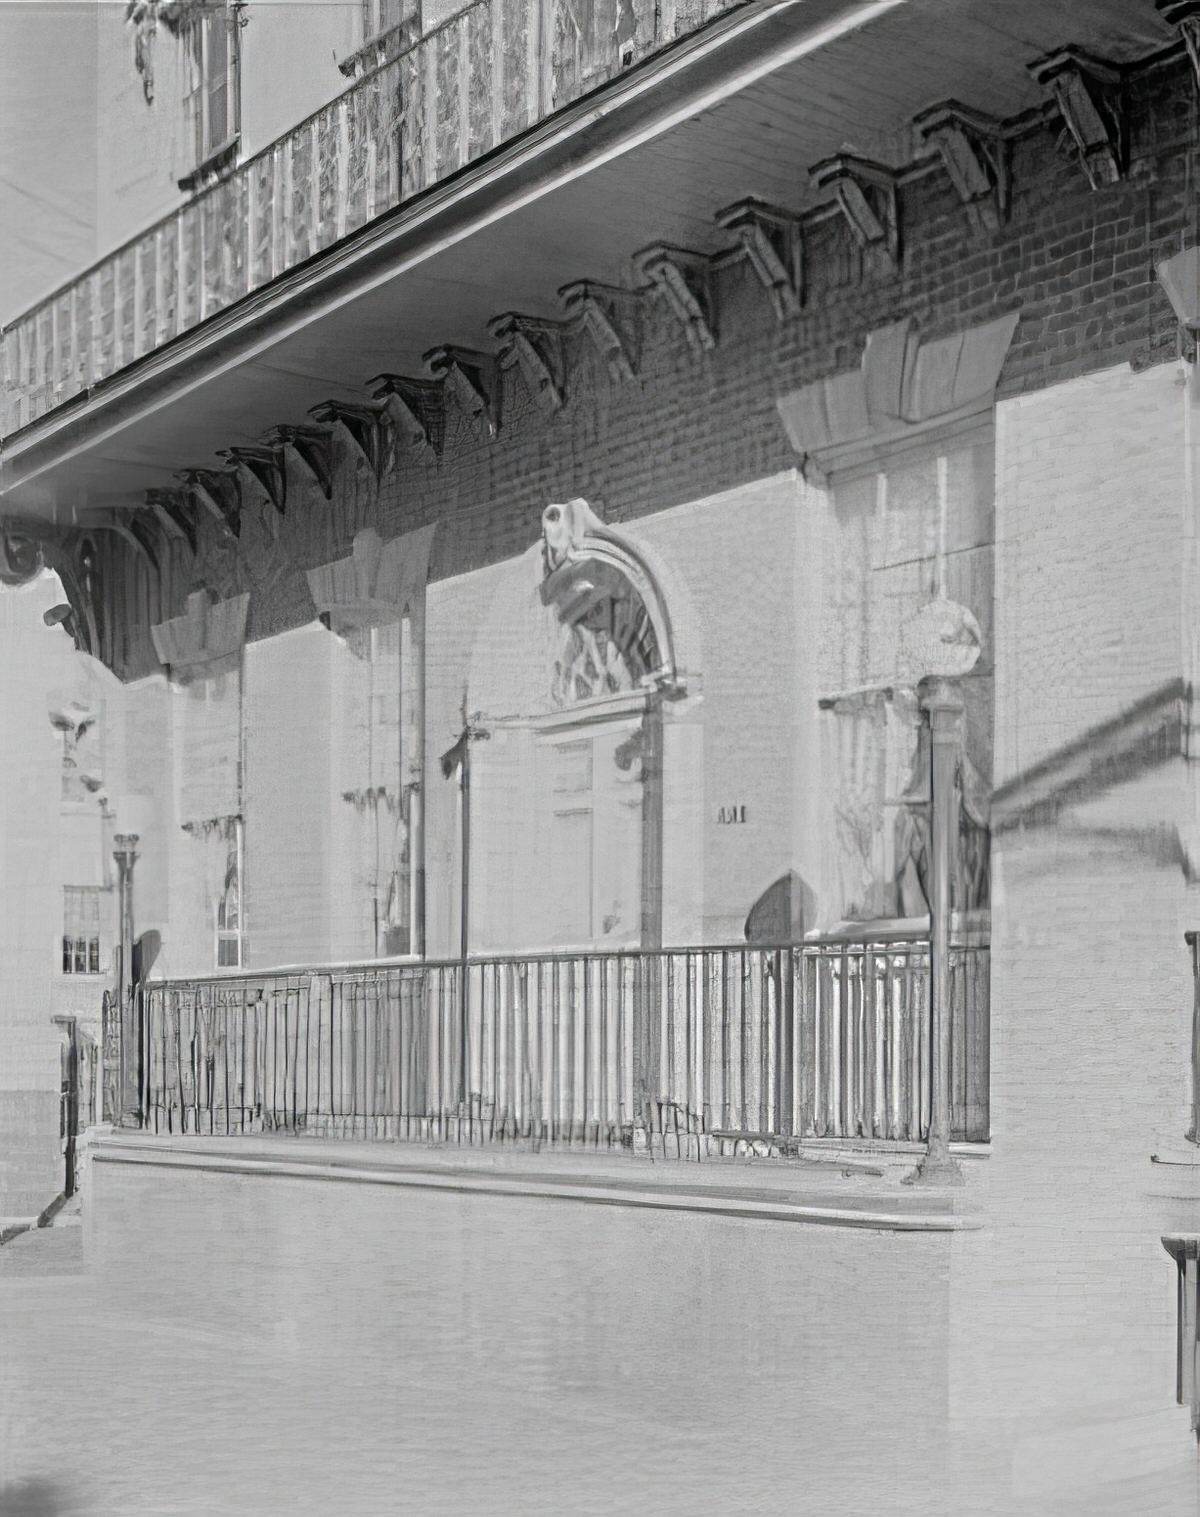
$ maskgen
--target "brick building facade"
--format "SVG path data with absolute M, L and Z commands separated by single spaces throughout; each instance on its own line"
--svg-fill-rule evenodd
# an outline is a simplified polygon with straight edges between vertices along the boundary
M 932 1443 L 896 1475 L 896 1510 L 916 1510 L 934 1467 L 949 1511 L 1130 1511 L 1141 1479 L 1161 1512 L 1194 1511 L 1197 1471 L 1182 1401 L 1194 1401 L 1195 1271 L 1176 1280 L 1161 1238 L 1195 1237 L 1200 1181 L 1193 1122 L 1192 975 L 1183 937 L 1195 914 L 1197 833 L 1191 708 L 1198 669 L 1196 410 L 1198 17 L 1192 5 L 1023 7 L 987 64 L 985 8 L 823 8 L 828 34 L 803 30 L 796 5 L 690 16 L 663 47 L 596 81 L 591 125 L 569 90 L 521 136 L 468 147 L 389 211 L 211 312 L 194 330 L 147 349 L 48 406 L 24 382 L 38 315 L 9 329 L 5 511 L 62 577 L 76 642 L 122 678 L 109 712 L 120 790 L 143 798 L 136 927 L 157 936 L 152 976 L 178 984 L 383 958 L 425 964 L 645 951 L 745 943 L 774 886 L 791 892 L 770 936 L 813 945 L 929 928 L 931 891 L 921 618 L 932 604 L 959 616 L 942 641 L 976 650 L 962 676 L 953 928 L 990 944 L 990 1036 L 952 1055 L 984 1114 L 954 1133 L 970 1225 L 921 1242 L 940 1332 L 928 1335 Z M 846 1322 L 890 1289 L 896 1240 L 863 1234 L 859 1271 L 840 1294 L 814 1264 L 821 1309 Z M 809 1159 L 867 1152 L 894 1175 L 918 1150 L 864 1122 L 792 1134 Z M 558 235 L 535 249 L 525 207 L 489 211 L 485 196 L 511 171 Z M 650 151 L 626 95 L 681 102 Z M 580 133 L 570 181 L 539 132 L 559 122 Z M 450 334 L 415 375 L 412 350 L 435 320 Z M 446 231 L 456 194 L 475 220 Z

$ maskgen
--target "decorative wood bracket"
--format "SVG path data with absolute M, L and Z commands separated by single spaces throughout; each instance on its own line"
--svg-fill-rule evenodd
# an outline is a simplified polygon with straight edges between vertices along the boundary
M 489 355 L 451 345 L 443 345 L 429 350 L 422 357 L 432 374 L 455 399 L 460 408 L 473 422 L 482 427 L 490 438 L 494 438 L 498 430 L 498 419 L 495 413 L 493 398 L 496 394 L 495 375 L 495 360 Z
M 562 409 L 564 402 L 563 361 L 561 324 L 506 312 L 489 322 L 489 333 L 501 346 L 497 361 L 502 369 L 517 368 L 535 400 L 545 415 L 553 415 Z
M 716 347 L 715 312 L 710 280 L 709 260 L 701 254 L 667 245 L 654 245 L 636 255 L 635 262 L 640 274 L 665 301 L 682 325 L 692 350 L 700 354 Z
M 229 459 L 233 469 L 240 472 L 238 477 L 249 476 L 278 515 L 283 516 L 286 511 L 286 488 L 287 484 L 284 451 L 281 446 L 255 446 L 236 447 L 220 451 L 218 455 Z
M 432 446 L 437 454 L 441 454 L 444 438 L 444 400 L 440 386 L 432 381 L 385 373 L 374 377 L 371 381 L 373 398 L 380 403 L 387 428 L 387 467 L 394 466 L 396 447 Z
M 937 149 L 947 173 L 974 226 L 980 231 L 995 232 L 1007 216 L 1010 196 L 1010 178 L 1007 147 L 997 120 L 950 100 L 931 107 L 914 118 L 913 125 L 922 141 Z
M 1176 28 L 1190 61 L 1198 89 L 1200 89 L 1200 0 L 1156 0 L 1156 7 L 1164 20 Z
M 578 322 L 581 331 L 590 341 L 606 366 L 613 382 L 624 382 L 635 377 L 634 361 L 630 348 L 615 320 L 615 308 L 621 304 L 628 304 L 638 299 L 632 292 L 606 286 L 590 281 L 578 281 L 562 286 L 558 292 L 565 306 L 568 320 Z
M 152 528 L 151 521 L 158 522 L 151 511 L 131 515 L 128 521 L 128 528 L 133 538 L 139 545 L 141 554 L 157 573 L 160 568 L 160 545 L 162 541 L 161 529 L 157 531 Z
M 720 226 L 735 234 L 752 268 L 771 298 L 777 318 L 781 321 L 799 314 L 804 302 L 804 248 L 799 217 L 750 196 L 717 212 L 716 219 Z
M 235 476 L 231 470 L 190 469 L 180 473 L 186 492 L 204 508 L 228 536 L 237 539 L 240 534 L 240 494 Z
M 853 235 L 861 247 L 881 249 L 894 267 L 898 263 L 900 250 L 898 200 L 895 171 L 874 161 L 840 153 L 810 168 L 810 181 L 814 189 L 831 191 Z
M 285 470 L 288 457 L 296 458 L 321 490 L 327 502 L 332 498 L 333 470 L 330 432 L 328 428 L 284 425 L 275 428 L 265 435 L 264 441 L 268 447 L 278 450 L 281 456 L 281 467 Z
M 384 408 L 379 404 L 357 404 L 331 399 L 311 408 L 309 413 L 317 422 L 338 430 L 358 455 L 369 466 L 378 484 L 383 474 L 386 458 L 385 440 L 383 435 L 385 423 Z
M 1125 169 L 1126 123 L 1121 91 L 1121 75 L 1116 68 L 1072 46 L 1041 58 L 1028 66 L 1032 77 L 1052 97 L 1080 154 L 1084 169 L 1093 190 L 1120 181 Z
M 111 532 L 122 539 L 136 556 L 140 557 L 156 573 L 159 567 L 157 549 L 144 525 L 131 518 L 125 520 L 113 517 L 101 522 L 96 522 L 91 530 Z
M 192 553 L 196 553 L 196 530 L 194 518 L 188 509 L 186 492 L 182 490 L 151 489 L 146 491 L 144 497 L 146 505 L 154 515 L 166 537 L 184 542 Z

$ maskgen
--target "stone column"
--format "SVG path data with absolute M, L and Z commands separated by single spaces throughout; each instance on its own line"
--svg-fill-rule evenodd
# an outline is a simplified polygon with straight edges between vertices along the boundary
M 114 836 L 114 857 L 118 871 L 118 905 L 119 927 L 117 953 L 117 1003 L 120 1031 L 120 1112 L 114 1116 L 122 1126 L 139 1126 L 141 1121 L 140 1058 L 140 1017 L 132 979 L 133 919 L 132 902 L 133 870 L 137 859 L 136 846 L 138 839 L 136 834 L 123 833 Z
M 939 678 L 929 681 L 922 695 L 922 708 L 929 718 L 931 738 L 931 821 L 929 882 L 931 930 L 930 1023 L 931 1081 L 931 1119 L 926 1153 L 911 1180 L 931 1184 L 961 1184 L 961 1169 L 950 1154 L 951 1002 L 950 940 L 953 863 L 959 825 L 958 768 L 961 749 L 963 702 L 953 680 Z

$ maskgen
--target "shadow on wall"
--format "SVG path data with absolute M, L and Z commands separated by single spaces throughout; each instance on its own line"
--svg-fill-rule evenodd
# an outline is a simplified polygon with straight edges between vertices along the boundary
M 63 1505 L 60 1494 L 52 1483 L 41 1479 L 33 1479 L 3 1486 L 0 1490 L 0 1517 L 66 1517 L 67 1508 Z
M 1097 726 L 1000 786 L 992 796 L 992 829 L 994 835 L 1034 826 L 1058 825 L 1063 809 L 1078 805 L 1184 754 L 1185 735 L 1191 722 L 1190 707 L 1193 697 L 1182 681 L 1172 681 L 1125 709 L 1118 717 Z

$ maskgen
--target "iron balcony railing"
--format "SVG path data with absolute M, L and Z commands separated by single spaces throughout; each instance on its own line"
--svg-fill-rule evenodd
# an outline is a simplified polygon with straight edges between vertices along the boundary
M 143 1119 L 153 1131 L 225 1134 L 278 1130 L 332 1136 L 471 1142 L 527 1141 L 616 1147 L 649 1144 L 680 1155 L 730 1152 L 747 1143 L 780 1147 L 809 1137 L 924 1141 L 930 1122 L 929 941 L 840 939 L 770 948 L 754 946 L 554 955 L 300 971 L 150 984 L 143 990 Z M 952 949 L 952 1136 L 968 1141 L 988 1137 L 988 947 L 965 942 Z
M 0 434 L 10 434 L 171 340 L 521 132 L 636 61 L 699 26 L 739 0 L 632 0 L 632 35 L 602 24 L 604 7 L 594 6 L 590 29 L 582 29 L 570 0 L 477 0 L 363 77 L 338 98 L 144 233 L 130 240 L 3 330 L 0 357 Z

